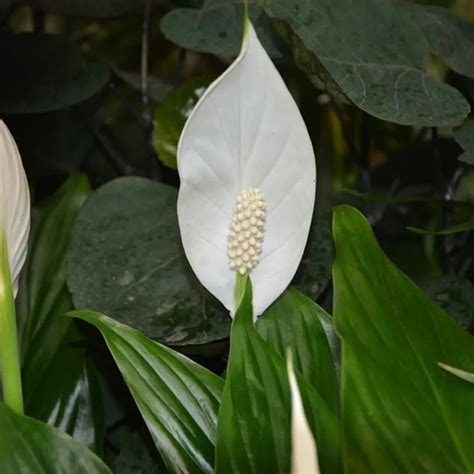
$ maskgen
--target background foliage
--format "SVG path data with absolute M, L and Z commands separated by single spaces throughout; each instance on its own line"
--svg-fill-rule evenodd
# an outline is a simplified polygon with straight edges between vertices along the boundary
M 80 459 L 75 472 L 213 472 L 233 472 L 236 458 L 248 472 L 262 472 L 262 465 L 286 473 L 289 465 L 289 437 L 280 431 L 289 427 L 288 391 L 284 361 L 287 346 L 291 346 L 309 422 L 319 441 L 322 472 L 400 472 L 472 472 L 473 454 L 472 386 L 440 370 L 436 364 L 441 361 L 474 372 L 472 337 L 458 328 L 474 331 L 473 301 L 474 123 L 470 110 L 474 100 L 474 6 L 469 0 L 410 1 L 394 0 L 251 0 L 250 15 L 261 40 L 301 109 L 316 151 L 318 172 L 317 207 L 305 255 L 291 288 L 252 326 L 243 306 L 230 337 L 231 318 L 194 277 L 183 255 L 176 216 L 176 147 L 184 122 L 209 83 L 225 70 L 240 48 L 243 3 L 229 0 L 0 0 L 0 114 L 17 140 L 32 190 L 34 215 L 28 260 L 17 300 L 26 414 L 45 423 L 13 415 L 0 403 L 0 472 L 11 473 L 17 459 L 34 471 L 35 461 L 68 473 L 66 460 Z M 358 207 L 369 221 L 348 206 L 336 207 L 332 229 L 332 206 L 343 203 Z M 43 454 L 57 445 L 65 457 Z M 91 311 L 72 313 L 80 319 L 62 317 L 73 308 Z M 245 449 L 255 443 L 260 445 L 252 457 Z M 48 427 L 45 422 L 72 436 L 73 440 Z M 363 414 L 369 412 L 376 418 L 370 424 Z M 16 429 L 21 442 L 9 436 Z

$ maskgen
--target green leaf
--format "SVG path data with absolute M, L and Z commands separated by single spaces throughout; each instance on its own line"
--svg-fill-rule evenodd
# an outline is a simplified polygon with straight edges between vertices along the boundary
M 394 266 L 382 252 L 366 219 L 356 210 L 348 206 L 340 206 L 335 209 L 333 228 L 336 250 L 336 260 L 334 266 L 334 316 L 336 329 L 342 339 L 342 393 L 343 453 L 346 472 L 355 473 L 380 472 L 387 473 L 461 473 L 472 472 L 474 468 L 474 452 L 471 447 L 474 436 L 474 392 L 471 386 L 439 369 L 438 361 L 468 370 L 474 370 L 474 346 L 472 338 L 426 296 L 410 279 Z
M 454 134 L 454 138 L 465 151 L 458 159 L 463 162 L 474 165 L 474 120 L 471 119 L 465 122 Z
M 242 40 L 243 14 L 243 3 L 229 0 L 206 0 L 201 9 L 185 8 L 176 8 L 163 17 L 160 27 L 163 33 L 167 39 L 184 48 L 206 53 L 210 53 L 220 56 L 236 56 L 239 52 Z M 263 13 L 261 7 L 254 3 L 249 9 L 252 22 L 263 45 L 270 56 L 277 57 L 281 56 L 277 42 L 272 34 L 268 18 Z
M 28 415 L 56 427 L 72 436 L 78 442 L 99 453 L 102 451 L 102 445 L 104 434 L 104 425 L 99 386 L 96 372 L 94 366 L 87 360 L 84 347 L 71 344 L 62 346 L 45 371 L 44 376 L 47 377 L 48 383 L 39 385 L 34 393 L 30 394 L 25 410 Z
M 232 329 L 230 354 L 224 391 L 218 420 L 216 458 L 216 474 L 247 473 L 288 473 L 290 469 L 290 433 L 291 403 L 285 360 L 273 350 L 258 334 L 253 324 L 252 294 L 249 283 L 236 313 Z M 319 394 L 299 375 L 298 382 L 310 427 L 315 435 L 319 449 L 322 471 L 328 473 L 339 473 L 339 436 L 336 418 Z
M 79 49 L 64 36 L 58 35 L 42 35 L 25 33 L 19 34 L 1 33 L 0 38 L 0 56 L 2 60 L 2 73 L 0 77 L 0 90 L 9 92 L 1 95 L 0 100 L 0 112 L 16 114 L 23 113 L 36 113 L 59 109 L 84 101 L 104 87 L 108 79 L 108 71 L 103 65 L 87 63 L 82 56 Z
M 38 384 L 44 383 L 44 372 L 57 350 L 71 323 L 70 319 L 62 317 L 64 313 L 72 309 L 72 301 L 66 287 L 67 253 L 69 249 L 72 229 L 80 208 L 89 191 L 90 187 L 86 176 L 77 174 L 68 179 L 58 191 L 41 205 L 38 211 L 34 214 L 27 261 L 22 274 L 17 304 L 18 329 L 21 350 L 25 395 L 27 404 L 30 396 L 34 396 Z
M 257 331 L 281 357 L 285 357 L 289 347 L 292 351 L 294 368 L 302 374 L 307 382 L 315 388 L 334 413 L 338 410 L 339 391 L 334 361 L 330 345 L 336 343 L 335 336 L 332 326 L 332 318 L 320 307 L 295 289 L 290 288 L 260 316 L 257 322 Z
M 138 331 L 115 321 L 101 314 L 88 311 L 75 311 L 70 314 L 94 325 L 100 330 L 141 412 L 143 417 L 169 471 L 175 473 L 191 473 L 212 472 L 214 459 L 214 449 L 217 414 L 223 387 L 222 379 L 178 353 L 149 339 Z
M 152 338 L 175 345 L 200 344 L 227 337 L 229 332 L 230 319 L 226 311 L 199 284 L 190 270 L 182 248 L 176 213 L 177 192 L 174 188 L 140 178 L 121 178 L 103 186 L 85 203 L 75 226 L 70 255 L 68 283 L 73 295 L 76 308 L 87 308 L 102 312 L 140 330 Z
M 348 9 L 346 2 L 327 0 L 315 2 L 311 0 L 264 0 L 263 5 L 265 10 L 271 17 L 287 22 L 308 50 L 315 55 L 346 96 L 358 107 L 377 118 L 405 125 L 430 126 L 453 125 L 460 123 L 469 113 L 469 104 L 458 91 L 426 74 L 425 67 L 429 52 L 428 43 L 415 23 L 394 6 L 383 0 L 360 0 Z
M 32 0 L 34 7 L 39 10 L 43 10 L 47 12 L 65 15 L 100 18 L 115 17 L 132 12 L 143 6 L 145 0 L 63 0 L 59 1 L 55 0 Z
M 474 65 L 472 58 L 474 55 L 474 25 L 460 18 L 455 16 L 446 8 L 427 5 L 417 5 L 410 2 L 403 4 L 404 9 L 417 23 L 422 28 L 426 35 L 429 43 L 430 49 L 433 54 L 441 57 L 446 64 L 459 74 L 463 74 L 470 77 L 474 77 Z
M 4 404 L 0 402 L 0 473 L 5 474 L 33 473 L 76 474 L 103 474 L 112 472 L 94 454 L 65 434 L 41 422 L 28 417 L 18 415 L 9 410 Z
M 153 132 L 153 145 L 160 160 L 167 166 L 174 169 L 177 169 L 176 157 L 178 142 L 186 121 L 197 102 L 203 94 L 211 81 L 207 78 L 196 78 L 187 82 L 172 92 L 167 97 L 156 109 Z

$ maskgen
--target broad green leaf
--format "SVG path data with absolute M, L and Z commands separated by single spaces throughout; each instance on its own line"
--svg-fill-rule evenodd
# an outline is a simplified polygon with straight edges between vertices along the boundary
M 153 145 L 160 160 L 167 166 L 174 169 L 177 169 L 176 158 L 178 142 L 186 121 L 197 102 L 204 93 L 210 82 L 208 78 L 197 78 L 187 82 L 169 94 L 165 100 L 156 108 L 153 132 Z
M 31 0 L 34 7 L 39 10 L 43 10 L 50 13 L 83 17 L 100 17 L 104 18 L 111 17 L 115 17 L 133 12 L 143 6 L 145 0 L 59 0 Z
M 291 348 L 295 370 L 301 373 L 307 382 L 315 388 L 333 412 L 337 413 L 339 393 L 335 365 L 330 344 L 335 344 L 335 336 L 332 330 L 332 318 L 320 307 L 295 289 L 290 288 L 274 303 L 269 307 L 257 321 L 257 331 L 281 357 L 285 357 L 288 349 Z M 326 334 L 325 328 L 329 328 L 330 334 Z
M 52 196 L 42 204 L 34 215 L 27 260 L 20 283 L 20 292 L 17 303 L 18 328 L 23 368 L 23 379 L 26 400 L 35 393 L 38 384 L 42 384 L 44 380 L 44 372 L 57 350 L 71 323 L 69 319 L 63 317 L 64 313 L 72 309 L 72 301 L 66 287 L 67 253 L 69 248 L 72 229 L 80 208 L 89 191 L 90 186 L 86 177 L 78 174 L 73 176 Z
M 142 331 L 149 337 L 172 344 L 200 344 L 227 337 L 230 325 L 228 313 L 199 285 L 189 268 L 182 249 L 176 215 L 177 191 L 172 187 L 141 178 L 120 178 L 104 186 L 88 199 L 81 211 L 74 230 L 69 261 L 68 282 L 76 308 L 87 308 L 105 313 L 118 320 Z
M 474 340 L 423 293 L 410 279 L 394 266 L 382 252 L 366 219 L 356 210 L 348 206 L 340 206 L 335 209 L 333 228 L 336 250 L 336 260 L 334 266 L 334 316 L 336 329 L 342 339 L 342 392 L 343 454 L 345 471 L 352 473 L 422 473 L 437 474 L 473 472 L 474 466 L 474 452 L 471 445 L 474 435 L 474 393 L 472 386 L 439 369 L 438 361 L 469 371 L 474 369 Z
M 468 372 L 442 363 L 438 363 L 439 367 L 456 376 L 463 380 L 464 380 L 470 383 L 474 383 L 474 373 Z
M 236 56 L 239 52 L 242 39 L 243 11 L 243 3 L 230 0 L 205 0 L 201 9 L 185 8 L 176 8 L 163 17 L 161 24 L 161 29 L 166 38 L 184 48 L 222 56 Z M 271 31 L 269 20 L 256 2 L 250 5 L 250 18 L 262 43 L 270 56 L 275 57 L 281 56 L 278 44 Z
M 0 473 L 5 474 L 18 474 L 22 473 L 47 474 L 110 474 L 111 472 L 103 462 L 89 450 L 65 434 L 56 429 L 51 427 L 44 423 L 25 416 L 18 415 L 9 410 L 4 404 L 0 402 Z
M 1 33 L 0 38 L 0 56 L 2 60 L 2 73 L 0 77 L 0 90 L 9 92 L 1 95 L 0 100 L 0 112 L 16 114 L 23 113 L 36 113 L 59 109 L 81 102 L 98 92 L 106 83 L 108 79 L 108 71 L 103 65 L 88 63 L 83 58 L 79 49 L 63 35 L 41 35 L 26 33 L 19 34 Z
M 247 285 L 232 327 L 230 354 L 223 396 L 218 418 L 216 458 L 216 474 L 247 473 L 286 473 L 290 472 L 291 456 L 290 434 L 291 418 L 291 401 L 285 360 L 272 349 L 258 334 L 253 324 L 252 296 L 250 286 Z M 340 460 L 338 424 L 334 415 L 319 394 L 297 373 L 298 382 L 309 425 L 316 439 L 320 453 L 321 472 L 329 473 L 338 473 Z
M 71 341 L 69 345 L 62 346 L 43 374 L 47 379 L 48 383 L 40 384 L 33 393 L 29 393 L 28 402 L 25 408 L 26 414 L 34 418 L 45 422 L 72 436 L 78 442 L 99 453 L 101 452 L 104 432 L 104 426 L 100 393 L 97 376 L 94 366 L 87 359 L 84 348 L 75 341 Z
M 446 8 L 428 5 L 424 6 L 408 2 L 403 4 L 404 10 L 413 18 L 426 34 L 431 52 L 436 55 L 441 57 L 444 62 L 456 72 L 470 77 L 474 77 L 474 62 L 471 60 L 474 55 L 474 25 L 463 19 L 455 16 Z
M 469 112 L 469 104 L 457 90 L 426 74 L 425 67 L 429 52 L 427 40 L 413 21 L 394 6 L 383 0 L 360 0 L 349 8 L 346 1 L 323 0 L 316 2 L 309 0 L 262 0 L 263 7 L 271 17 L 287 22 L 308 50 L 315 55 L 347 97 L 357 106 L 377 118 L 405 125 L 432 126 L 453 125 L 460 123 Z
M 217 413 L 223 388 L 222 379 L 178 353 L 149 339 L 137 330 L 119 323 L 99 313 L 88 311 L 76 311 L 69 314 L 75 317 L 80 318 L 96 326 L 101 332 L 141 412 L 143 417 L 169 471 L 175 473 L 191 473 L 212 472 L 214 460 L 214 450 Z
M 465 151 L 458 159 L 469 164 L 474 164 L 474 120 L 471 119 L 465 122 L 454 134 L 454 138 Z

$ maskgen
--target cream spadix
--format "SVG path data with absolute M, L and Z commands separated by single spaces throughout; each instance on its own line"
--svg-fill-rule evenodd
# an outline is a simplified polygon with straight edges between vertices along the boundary
M 291 463 L 291 474 L 320 474 L 319 463 L 318 464 L 316 443 L 307 421 L 296 377 L 294 371 L 291 352 L 287 353 L 287 368 L 291 394 L 291 454 L 292 458 Z
M 178 147 L 178 169 L 181 181 L 178 202 L 178 216 L 184 249 L 193 270 L 203 285 L 233 313 L 236 272 L 250 274 L 253 288 L 253 303 L 255 315 L 261 314 L 287 287 L 294 275 L 301 259 L 307 239 L 314 207 L 316 174 L 314 153 L 308 133 L 297 106 L 275 67 L 259 41 L 251 23 L 247 19 L 241 53 L 228 69 L 211 85 L 195 107 L 185 126 Z
M 30 225 L 30 198 L 28 184 L 17 145 L 4 122 L 0 120 L 0 237 L 2 246 L 6 245 L 9 265 L 14 294 L 16 295 L 18 287 L 18 278 L 25 261 L 27 250 L 27 244 Z

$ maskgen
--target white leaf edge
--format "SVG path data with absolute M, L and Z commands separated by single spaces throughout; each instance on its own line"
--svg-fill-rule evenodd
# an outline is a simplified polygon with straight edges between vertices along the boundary
M 233 316 L 235 309 L 234 294 L 235 272 L 230 270 L 227 255 L 227 237 L 233 209 L 239 192 L 249 187 L 260 187 L 267 204 L 266 228 L 260 263 L 251 273 L 254 313 L 255 318 L 274 302 L 290 283 L 300 263 L 306 243 L 313 213 L 316 188 L 316 171 L 314 153 L 310 138 L 298 108 L 275 67 L 259 41 L 252 24 L 248 21 L 240 54 L 232 64 L 206 91 L 198 102 L 186 123 L 178 145 L 177 162 L 181 183 L 178 199 L 178 217 L 184 250 L 194 272 L 204 287 L 223 303 Z
M 9 265 L 14 296 L 17 294 L 19 276 L 26 259 L 30 226 L 30 197 L 28 183 L 18 148 L 6 124 L 0 119 L 0 239 L 6 240 Z
M 298 385 L 293 366 L 292 355 L 291 351 L 287 352 L 287 369 L 291 395 L 291 474 L 320 474 L 316 443 L 307 421 Z

